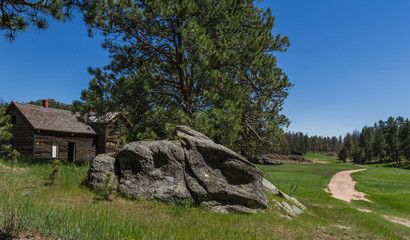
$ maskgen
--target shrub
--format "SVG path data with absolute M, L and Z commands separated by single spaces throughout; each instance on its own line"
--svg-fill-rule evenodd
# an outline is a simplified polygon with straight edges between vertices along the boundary
M 101 195 L 105 200 L 109 200 L 109 197 L 111 193 L 116 189 L 115 184 L 112 183 L 113 181 L 112 175 L 109 173 L 105 176 L 104 181 L 104 182 L 101 186 L 99 192 Z
M 61 165 L 61 161 L 56 159 L 50 167 L 49 173 L 48 176 L 48 181 L 47 185 L 53 185 L 54 182 L 57 174 L 59 172 Z

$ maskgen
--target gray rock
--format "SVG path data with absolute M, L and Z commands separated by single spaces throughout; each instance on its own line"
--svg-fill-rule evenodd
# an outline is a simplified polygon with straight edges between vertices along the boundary
M 88 177 L 89 177 L 89 182 L 93 188 L 97 190 L 101 187 L 104 182 L 107 175 L 111 175 L 111 180 L 110 184 L 112 185 L 116 185 L 118 184 L 116 176 L 117 175 L 117 171 L 115 162 L 115 158 L 110 154 L 101 154 L 97 156 L 94 159 L 91 163 L 90 169 Z
M 270 159 L 266 157 L 260 156 L 255 156 L 257 157 L 249 158 L 249 161 L 255 164 L 268 165 L 282 165 L 284 164 L 280 162 L 272 159 Z
M 224 202 L 234 205 L 241 205 L 253 209 L 266 208 L 268 204 L 268 200 L 263 192 L 262 179 L 262 172 L 242 156 L 231 150 L 219 144 L 215 143 L 201 133 L 196 132 L 185 126 L 177 126 L 177 134 L 186 144 L 186 162 L 187 168 L 206 191 L 208 200 L 214 200 Z M 194 196 L 199 194 L 193 191 Z M 187 184 L 190 185 L 189 181 Z
M 303 213 L 303 210 L 296 206 L 291 203 L 285 201 L 279 202 L 280 201 L 275 201 L 275 206 L 282 210 L 282 211 L 286 212 L 287 215 L 293 217 L 295 217 L 299 214 Z
M 289 196 L 281 191 L 279 191 L 280 193 L 279 195 L 283 197 L 291 203 L 295 205 L 299 208 L 303 210 L 303 211 L 306 210 L 306 207 L 295 198 L 290 196 Z
M 182 140 L 170 141 L 171 140 L 134 142 L 127 144 L 119 153 L 116 158 L 108 155 L 98 155 L 92 162 L 89 174 L 89 179 L 92 186 L 97 189 L 102 185 L 107 174 L 112 174 L 113 185 L 118 177 L 119 188 L 122 193 L 132 198 L 154 199 L 166 202 L 173 202 L 188 201 L 195 205 L 201 205 L 213 211 L 224 213 L 234 211 L 253 213 L 265 209 L 268 205 L 268 200 L 264 192 L 284 197 L 287 204 L 276 202 L 284 209 L 298 213 L 306 208 L 296 200 L 286 195 L 262 177 L 262 172 L 245 158 L 233 151 L 221 145 L 214 142 L 204 135 L 185 126 L 177 126 L 176 135 Z
M 284 198 L 284 201 L 280 202 L 274 200 L 276 206 L 284 211 L 291 216 L 295 216 L 302 213 L 306 210 L 306 207 L 295 198 L 290 196 L 279 190 L 271 183 L 267 180 L 263 178 L 263 188 L 266 194 L 271 194 Z
M 281 195 L 280 191 L 270 182 L 267 180 L 263 178 L 263 179 L 262 183 L 264 192 L 270 194 L 277 195 Z
M 207 202 L 202 202 L 201 205 L 202 206 L 210 210 L 211 211 L 219 213 L 239 212 L 246 213 L 256 213 L 261 211 L 261 209 L 253 209 L 239 205 L 236 205 L 223 203 L 216 201 L 209 201 Z
M 184 170 L 185 170 L 185 155 L 181 141 L 143 141 L 141 142 L 133 142 L 124 146 L 117 157 L 119 167 L 121 191 L 131 198 L 138 198 L 155 199 L 167 202 L 177 202 L 187 199 L 192 203 L 193 199 L 186 185 Z

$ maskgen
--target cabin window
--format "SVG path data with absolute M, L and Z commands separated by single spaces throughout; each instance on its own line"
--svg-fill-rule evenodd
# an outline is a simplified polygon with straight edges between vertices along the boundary
M 115 132 L 117 133 L 121 133 L 121 121 L 119 120 L 115 122 Z
M 56 142 L 52 142 L 52 158 L 56 158 L 58 155 L 58 143 Z
M 12 124 L 16 124 L 16 116 L 11 116 L 11 122 Z

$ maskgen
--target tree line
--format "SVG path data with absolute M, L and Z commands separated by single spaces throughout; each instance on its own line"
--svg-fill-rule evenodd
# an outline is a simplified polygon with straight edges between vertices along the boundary
M 381 120 L 377 122 L 371 127 L 365 126 L 360 133 L 357 131 L 352 134 L 347 134 L 343 141 L 343 145 L 338 154 L 339 158 L 345 161 L 349 158 L 358 163 L 370 163 L 373 161 L 378 161 L 395 162 L 399 165 L 403 159 L 410 160 L 410 123 L 409 119 L 405 119 L 402 117 L 392 118 L 394 117 L 389 117 L 386 122 Z
M 286 132 L 284 136 L 280 142 L 280 146 L 278 152 L 278 153 L 286 155 L 301 155 L 305 154 L 309 152 L 337 152 L 342 145 L 342 136 L 337 137 L 333 136 L 334 137 L 329 137 L 317 136 L 317 135 L 309 137 L 308 135 L 301 132 L 293 133 L 295 132 Z

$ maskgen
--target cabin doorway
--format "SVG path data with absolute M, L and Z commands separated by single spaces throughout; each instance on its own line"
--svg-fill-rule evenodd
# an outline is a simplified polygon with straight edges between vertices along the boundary
M 71 142 L 68 142 L 68 162 L 75 162 L 76 158 L 75 151 L 76 153 L 76 148 L 75 143 Z

